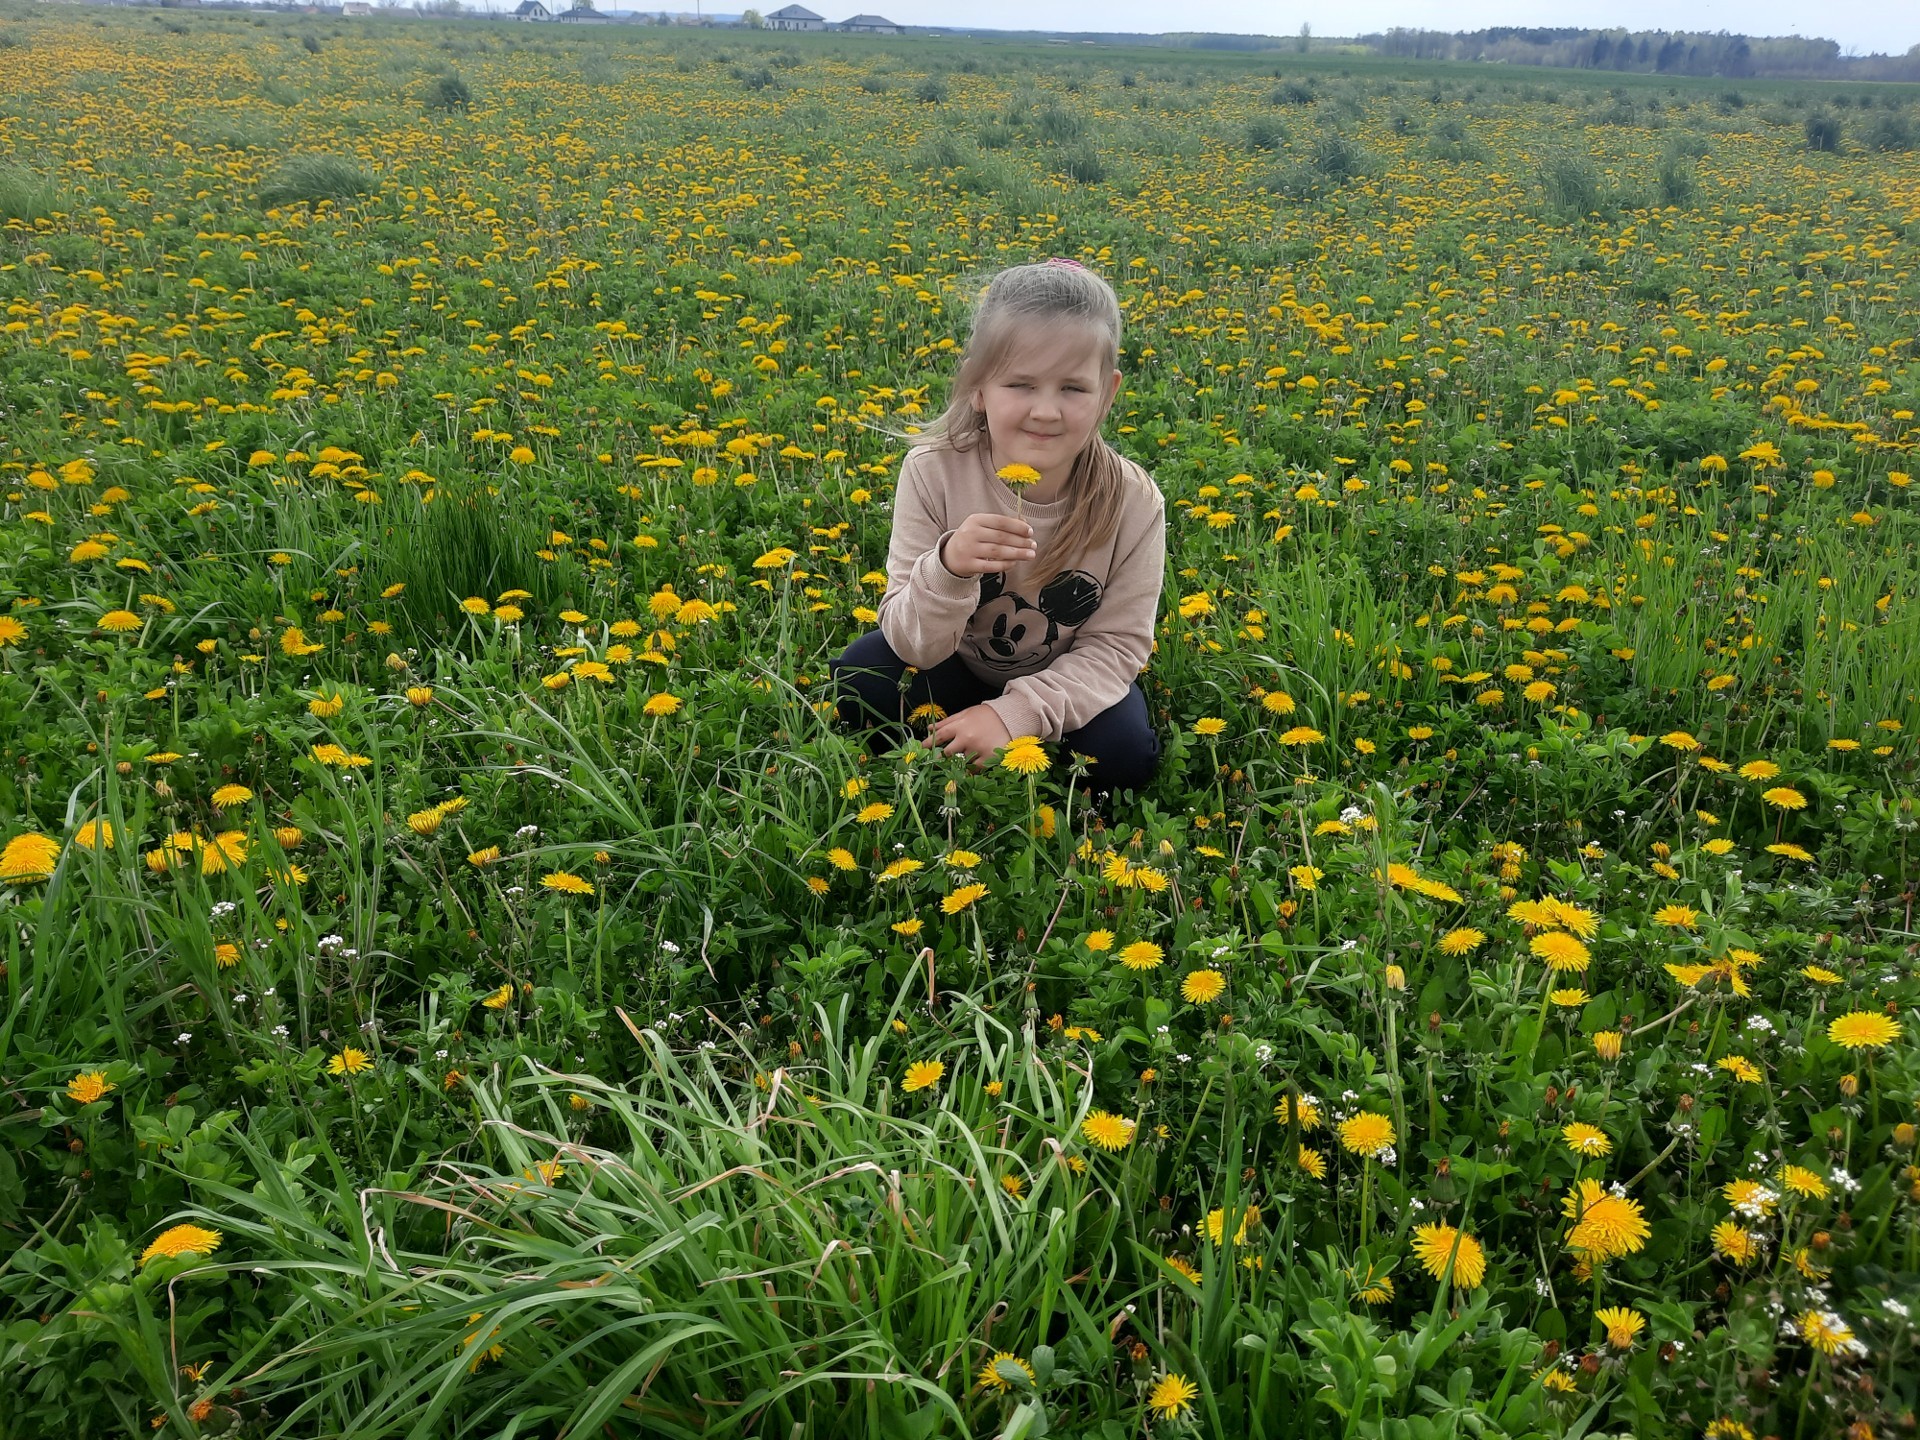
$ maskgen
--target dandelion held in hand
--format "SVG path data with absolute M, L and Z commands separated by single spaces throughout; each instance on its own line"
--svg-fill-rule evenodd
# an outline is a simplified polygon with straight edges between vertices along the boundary
M 1039 471 L 1024 464 L 1017 463 L 1004 466 L 996 471 L 997 477 L 1014 489 L 1016 496 L 1016 516 L 1023 513 L 1023 493 L 1025 489 L 1040 482 L 1042 477 Z

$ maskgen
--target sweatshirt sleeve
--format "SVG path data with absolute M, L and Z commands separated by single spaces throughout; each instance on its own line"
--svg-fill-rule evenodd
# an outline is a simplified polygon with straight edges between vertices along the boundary
M 1014 736 L 1035 735 L 1044 740 L 1056 740 L 1084 726 L 1125 696 L 1151 654 L 1164 577 L 1166 546 L 1164 502 L 1155 488 L 1151 521 L 1136 533 L 1129 548 L 1117 555 L 1098 608 L 1074 634 L 1068 649 L 1039 672 L 1009 681 L 1000 697 L 986 701 Z
M 940 560 L 940 546 L 954 530 L 947 526 L 943 499 L 928 492 L 917 455 L 911 452 L 903 462 L 895 494 L 887 564 L 888 584 L 877 608 L 879 627 L 891 650 L 908 665 L 925 670 L 956 654 L 968 622 L 979 605 L 980 577 L 956 576 Z

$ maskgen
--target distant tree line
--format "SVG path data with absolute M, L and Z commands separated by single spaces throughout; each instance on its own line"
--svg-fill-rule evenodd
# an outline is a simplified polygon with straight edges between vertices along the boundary
M 1920 44 L 1902 56 L 1843 56 L 1836 41 L 1798 36 L 1758 38 L 1726 33 L 1655 32 L 1529 27 L 1497 27 L 1470 32 L 1447 32 L 1397 27 L 1380 34 L 1362 35 L 1357 42 L 1386 57 L 1492 62 L 1620 72 L 1737 79 L 1766 77 L 1871 80 L 1920 80 Z

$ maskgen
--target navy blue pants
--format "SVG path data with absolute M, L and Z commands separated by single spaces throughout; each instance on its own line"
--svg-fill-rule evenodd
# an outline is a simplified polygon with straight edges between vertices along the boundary
M 852 729 L 876 728 L 872 744 L 876 751 L 901 742 L 911 734 L 907 716 L 930 702 L 949 716 L 1000 695 L 1004 688 L 979 679 L 956 653 L 930 669 L 911 673 L 877 628 L 856 640 L 829 666 L 836 688 L 839 719 Z M 1079 729 L 1062 736 L 1063 749 L 1091 757 L 1088 784 L 1095 793 L 1144 789 L 1156 773 L 1162 753 L 1161 739 L 1152 727 L 1142 689 L 1135 682 L 1122 699 Z

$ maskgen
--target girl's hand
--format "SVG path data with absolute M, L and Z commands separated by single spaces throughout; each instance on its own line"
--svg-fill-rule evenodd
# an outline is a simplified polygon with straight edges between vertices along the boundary
M 1036 553 L 1032 527 L 1023 520 L 994 513 L 975 513 L 966 517 L 942 547 L 941 562 L 951 574 L 964 577 L 1004 571 L 1033 559 Z
M 940 720 L 934 726 L 931 743 L 942 748 L 946 755 L 966 754 L 974 770 L 982 770 L 994 752 L 1002 748 L 1013 738 L 1004 723 L 990 706 L 979 704 Z

